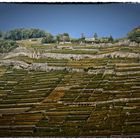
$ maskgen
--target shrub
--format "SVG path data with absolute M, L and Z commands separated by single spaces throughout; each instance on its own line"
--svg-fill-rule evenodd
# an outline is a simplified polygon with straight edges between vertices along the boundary
M 130 41 L 133 41 L 137 43 L 140 43 L 140 26 L 134 29 L 130 32 L 128 34 L 128 39 L 130 39 Z
M 15 41 L 9 40 L 0 40 L 0 53 L 5 53 L 9 52 L 14 49 L 18 47 L 17 43 Z
M 47 37 L 45 37 L 40 41 L 43 43 L 54 43 L 55 42 L 54 37 L 50 34 L 49 33 L 45 36 Z

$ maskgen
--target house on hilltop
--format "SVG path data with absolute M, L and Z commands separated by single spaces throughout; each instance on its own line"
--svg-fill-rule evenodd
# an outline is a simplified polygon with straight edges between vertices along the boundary
M 95 38 L 93 37 L 91 38 L 85 38 L 85 42 L 88 43 L 92 43 L 93 44 L 95 40 Z

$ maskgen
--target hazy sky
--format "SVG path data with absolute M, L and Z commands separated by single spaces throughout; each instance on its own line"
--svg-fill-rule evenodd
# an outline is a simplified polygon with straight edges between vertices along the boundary
M 97 32 L 98 36 L 109 36 L 110 34 L 114 37 L 117 38 L 126 36 L 127 33 L 135 27 L 140 25 L 140 4 L 136 4 L 132 3 L 128 4 L 129 3 L 121 4 L 66 4 L 20 4 L 0 3 L 0 30 L 5 31 L 16 28 L 37 28 L 44 29 L 48 31 L 54 35 L 60 33 L 67 32 L 73 37 L 80 37 L 82 32 L 83 33 L 88 37 L 92 37 L 95 32 Z

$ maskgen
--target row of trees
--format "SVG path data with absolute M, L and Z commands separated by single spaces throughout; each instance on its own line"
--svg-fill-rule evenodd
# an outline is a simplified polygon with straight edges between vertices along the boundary
M 5 33 L 4 33 L 0 31 L 0 53 L 5 53 L 9 52 L 17 47 L 18 47 L 16 40 L 28 39 L 33 38 L 38 38 L 43 37 L 42 42 L 43 43 L 56 43 L 63 42 L 63 43 L 71 41 L 71 43 L 79 43 L 83 42 L 84 43 L 89 43 L 93 41 L 87 40 L 84 34 L 81 34 L 81 37 L 77 39 L 75 38 L 70 38 L 69 34 L 67 33 L 59 34 L 56 36 L 54 36 L 51 34 L 39 29 L 26 29 L 22 28 L 20 29 L 16 29 L 9 31 Z M 138 43 L 140 43 L 140 26 L 128 33 L 127 38 L 131 41 Z M 96 32 L 93 36 L 95 44 L 96 43 L 106 43 L 110 42 L 112 43 L 116 41 L 116 39 L 115 41 L 111 35 L 109 36 L 111 37 L 105 37 L 99 38 Z
M 89 42 L 86 39 L 85 35 L 82 33 L 80 38 L 76 39 L 74 39 L 70 38 L 69 34 L 67 33 L 59 34 L 55 36 L 51 35 L 53 34 L 48 33 L 43 30 L 33 28 L 29 29 L 21 28 L 20 29 L 16 29 L 12 30 L 9 31 L 4 33 L 0 31 L 0 38 L 12 40 L 18 40 L 34 38 L 38 38 L 43 37 L 42 42 L 43 43 L 51 43 L 58 42 L 56 43 L 63 42 L 69 42 L 69 41 L 73 42 L 77 42 L 78 43 L 82 41 L 83 42 Z M 134 41 L 138 43 L 140 43 L 140 26 L 134 29 L 130 32 L 128 34 L 128 36 L 127 36 L 130 41 Z M 104 42 L 114 42 L 114 40 L 112 36 L 99 38 L 97 34 L 98 33 L 94 33 L 92 38 L 95 40 L 93 41 L 97 43 Z
M 79 43 L 83 42 L 84 43 L 89 43 L 93 41 L 87 41 L 86 38 L 83 33 L 82 33 L 80 38 L 76 39 L 77 38 L 70 38 L 69 34 L 68 33 L 58 34 L 57 36 L 53 36 L 53 35 L 49 33 L 42 39 L 42 43 L 57 43 L 61 42 L 65 43 L 70 41 L 72 43 Z M 97 33 L 95 33 L 93 38 L 95 39 L 94 42 L 98 43 L 109 42 L 113 42 L 114 40 L 112 36 L 108 37 L 100 38 L 98 38 Z
M 33 38 L 45 37 L 47 33 L 45 31 L 38 29 L 33 29 L 35 28 L 30 29 L 20 28 L 21 29 L 17 29 L 11 30 L 9 31 L 4 33 L 0 32 L 0 37 L 3 37 L 3 39 L 18 40 L 26 39 Z
M 115 41 L 115 40 L 111 35 L 108 37 L 96 38 L 95 37 L 95 42 L 98 43 L 109 43 L 107 42 L 114 43 Z
M 53 34 L 48 33 L 43 30 L 33 28 L 29 29 L 22 28 L 18 29 L 11 30 L 7 32 L 3 33 L 0 30 L 0 38 L 2 37 L 3 39 L 18 40 L 27 39 L 34 38 L 38 38 L 43 37 L 42 42 L 43 43 L 51 43 L 58 42 L 56 43 L 63 42 L 68 42 L 70 41 L 79 43 L 81 41 L 85 42 L 85 38 L 86 38 L 84 34 L 81 34 L 81 37 L 78 39 L 70 39 L 70 37 L 68 33 L 59 34 L 56 36 L 51 35 Z M 96 32 L 93 36 L 94 39 L 95 37 L 95 41 L 98 42 L 100 41 Z M 108 40 L 111 41 L 113 41 L 112 35 Z
M 44 31 L 45 30 L 35 29 L 34 28 L 30 29 L 21 28 L 19 29 L 10 30 L 10 31 L 4 33 L 0 31 L 0 38 L 12 40 L 20 40 L 24 39 L 37 38 L 43 37 L 42 42 L 43 43 L 49 43 L 60 42 L 64 41 L 62 42 L 66 42 L 70 41 L 70 37 L 68 33 L 58 34 L 57 36 L 53 36 L 53 35 L 49 33 Z
M 128 39 L 132 42 L 140 43 L 140 26 L 139 26 L 135 28 L 127 34 L 127 39 Z M 106 37 L 98 38 L 98 36 L 96 32 L 93 36 L 93 38 L 96 40 L 94 42 L 98 43 L 103 42 L 111 42 L 112 43 L 118 41 L 114 39 L 113 38 L 110 34 L 110 37 Z M 82 41 L 83 40 L 85 40 L 85 37 L 83 33 L 81 36 Z
M 81 36 L 80 40 L 83 42 L 88 43 L 88 42 L 91 43 L 89 42 L 101 43 L 105 43 L 109 42 L 113 43 L 115 41 L 111 35 L 108 37 L 101 37 L 99 38 L 97 34 L 98 33 L 94 33 L 93 37 L 89 39 L 92 39 L 90 40 L 86 39 L 85 35 L 82 33 Z
M 54 43 L 65 42 L 63 43 L 68 42 L 70 41 L 70 37 L 68 33 L 58 34 L 57 36 L 53 36 L 53 35 L 49 33 L 42 39 L 42 43 Z

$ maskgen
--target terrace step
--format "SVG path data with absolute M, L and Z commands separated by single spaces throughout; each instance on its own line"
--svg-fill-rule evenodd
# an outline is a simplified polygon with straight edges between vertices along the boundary
M 25 112 L 29 110 L 31 108 L 29 107 L 24 107 L 22 108 L 10 108 L 0 109 L 0 114 L 16 114 Z
M 23 128 L 21 129 L 29 128 L 30 129 L 36 127 L 35 125 L 9 125 L 1 126 L 0 124 L 0 129 L 16 129 Z
M 70 105 L 77 106 L 81 106 L 79 105 L 84 106 L 84 105 L 87 106 L 95 106 L 99 104 L 104 104 L 111 103 L 120 102 L 124 102 L 135 101 L 140 100 L 140 98 L 119 98 L 121 99 L 116 99 L 104 101 L 92 102 L 63 102 L 64 105 Z
M 34 103 L 24 103 L 10 104 L 0 104 L 0 109 L 8 108 L 12 108 L 23 107 L 27 106 L 40 105 L 40 103 L 38 102 Z

